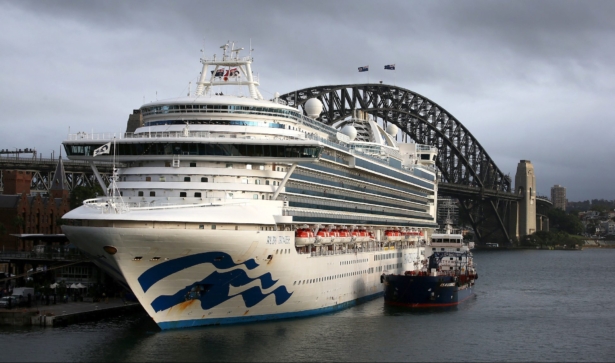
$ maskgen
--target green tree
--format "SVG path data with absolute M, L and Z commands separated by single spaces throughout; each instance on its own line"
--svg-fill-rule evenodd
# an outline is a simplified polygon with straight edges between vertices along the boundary
M 580 220 L 577 216 L 573 214 L 569 214 L 559 209 L 553 208 L 548 213 L 550 229 L 556 231 L 560 231 L 565 232 L 569 234 L 582 234 L 584 230 L 583 226 Z
M 104 194 L 101 187 L 97 184 L 93 186 L 80 186 L 76 187 L 71 191 L 70 196 L 70 208 L 73 209 L 78 207 L 82 205 L 84 200 L 95 198 Z

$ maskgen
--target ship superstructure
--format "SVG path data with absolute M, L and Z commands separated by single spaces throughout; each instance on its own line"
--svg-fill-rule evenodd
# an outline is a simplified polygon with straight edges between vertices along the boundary
M 397 143 L 397 127 L 383 125 L 358 109 L 353 116 L 329 126 L 317 121 L 323 107 L 318 99 L 307 100 L 304 113 L 277 100 L 264 100 L 258 89 L 258 80 L 252 71 L 252 57 L 240 57 L 240 49 L 225 43 L 222 58 L 202 59 L 201 75 L 194 95 L 149 103 L 140 107 L 144 124 L 133 133 L 116 135 L 78 133 L 70 135 L 64 144 L 69 159 L 121 162 L 104 197 L 93 199 L 63 217 L 69 223 L 62 227 L 68 238 L 106 270 L 127 283 L 149 314 L 162 329 L 310 315 L 334 311 L 383 294 L 379 276 L 386 271 L 416 270 L 425 263 L 425 241 L 435 227 L 437 187 L 434 163 L 437 149 L 426 145 Z

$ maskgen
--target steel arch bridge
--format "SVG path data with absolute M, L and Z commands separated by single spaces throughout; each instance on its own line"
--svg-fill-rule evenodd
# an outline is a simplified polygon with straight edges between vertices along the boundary
M 324 105 L 319 121 L 328 125 L 351 116 L 354 110 L 363 110 L 382 121 L 385 127 L 389 122 L 400 128 L 402 141 L 407 142 L 409 137 L 418 143 L 431 145 L 437 147 L 439 151 L 436 162 L 439 171 L 440 182 L 439 189 L 440 193 L 458 198 L 462 208 L 473 227 L 479 242 L 493 241 L 510 242 L 512 237 L 510 232 L 515 230 L 517 223 L 517 203 L 521 198 L 512 192 L 511 178 L 500 170 L 475 137 L 452 115 L 443 108 L 426 97 L 404 88 L 383 84 L 348 84 L 311 87 L 284 94 L 279 97 L 284 102 L 305 112 L 303 106 L 308 99 L 317 97 Z

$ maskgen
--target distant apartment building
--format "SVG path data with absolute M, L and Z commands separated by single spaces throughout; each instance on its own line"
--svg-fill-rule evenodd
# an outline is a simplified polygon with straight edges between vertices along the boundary
M 561 186 L 562 185 L 554 185 L 551 189 L 551 200 L 553 204 L 554 207 L 562 210 L 566 210 L 567 199 L 566 198 L 566 188 Z
M 600 224 L 600 229 L 602 233 L 602 234 L 615 235 L 615 222 L 612 221 L 612 220 L 608 220 L 606 221 L 602 221 Z

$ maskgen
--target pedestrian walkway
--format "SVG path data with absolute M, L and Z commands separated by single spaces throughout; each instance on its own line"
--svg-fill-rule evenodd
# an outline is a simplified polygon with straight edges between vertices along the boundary
M 39 311 L 41 315 L 47 315 L 50 313 L 56 316 L 70 314 L 81 313 L 95 310 L 113 308 L 123 306 L 130 304 L 139 304 L 136 302 L 126 302 L 119 298 L 109 298 L 107 302 L 103 301 L 95 302 L 75 302 L 71 301 L 66 303 L 58 302 L 54 305 L 50 303 L 49 305 L 41 304 L 35 305 L 27 310 Z
M 63 326 L 74 323 L 95 320 L 100 318 L 116 316 L 125 313 L 138 311 L 142 311 L 142 307 L 138 302 L 126 301 L 120 298 L 109 298 L 108 300 L 96 302 L 75 302 L 71 301 L 66 303 L 60 302 L 48 305 L 35 302 L 31 308 L 20 307 L 11 309 L 0 309 L 0 324 L 11 325 L 24 325 L 57 326 Z

